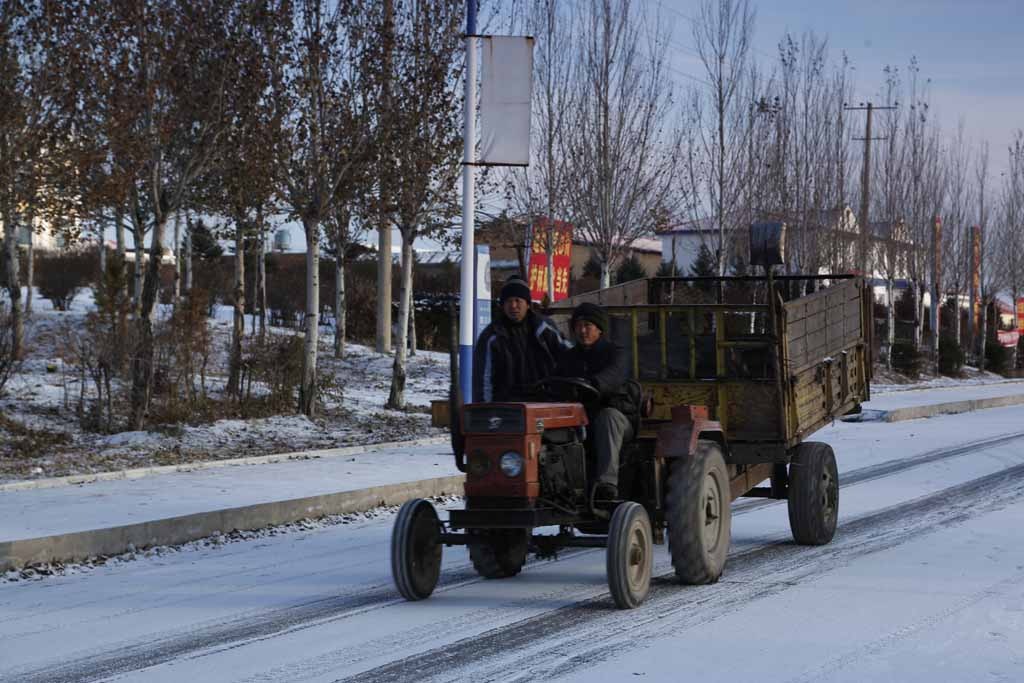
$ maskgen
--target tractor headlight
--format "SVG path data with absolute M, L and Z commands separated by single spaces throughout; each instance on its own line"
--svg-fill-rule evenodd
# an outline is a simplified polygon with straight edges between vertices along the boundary
M 522 473 L 523 467 L 523 458 L 519 453 L 510 451 L 505 453 L 501 456 L 499 465 L 502 472 L 509 477 L 517 477 Z

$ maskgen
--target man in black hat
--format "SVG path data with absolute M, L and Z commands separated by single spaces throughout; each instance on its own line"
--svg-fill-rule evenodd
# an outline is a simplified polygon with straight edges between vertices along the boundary
M 618 496 L 619 453 L 624 442 L 633 437 L 632 419 L 640 408 L 638 398 L 629 392 L 627 359 L 623 349 L 606 336 L 609 330 L 609 316 L 599 305 L 584 302 L 574 309 L 571 320 L 571 327 L 577 343 L 573 348 L 563 351 L 556 366 L 555 376 L 584 378 L 598 390 L 598 397 L 586 407 L 590 424 L 589 430 L 597 467 L 595 500 L 616 500 Z
M 530 309 L 531 292 L 526 282 L 518 276 L 512 276 L 503 287 L 500 294 L 501 315 L 482 331 L 475 345 L 473 363 L 473 401 L 513 401 L 526 399 L 525 388 L 550 375 L 560 352 L 569 346 L 552 322 Z

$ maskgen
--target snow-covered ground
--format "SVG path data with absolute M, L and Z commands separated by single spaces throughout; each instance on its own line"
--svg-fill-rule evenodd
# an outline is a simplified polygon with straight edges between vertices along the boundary
M 1024 406 L 898 423 L 838 423 L 815 434 L 835 447 L 841 472 L 840 527 L 831 545 L 801 548 L 790 541 L 785 503 L 756 499 L 734 504 L 732 549 L 723 579 L 715 586 L 685 587 L 675 583 L 665 547 L 656 548 L 654 585 L 646 603 L 634 611 L 616 611 L 606 589 L 604 552 L 598 549 L 563 552 L 556 561 L 531 562 L 518 578 L 488 582 L 475 577 L 464 548 L 446 548 L 440 585 L 431 599 L 409 604 L 396 597 L 388 567 L 390 515 L 225 543 L 203 543 L 81 573 L 0 586 L 0 679 L 23 681 L 341 681 L 727 680 L 798 681 L 1019 681 L 1024 675 L 1024 548 L 1019 541 L 1024 515 Z
M 419 438 L 443 433 L 430 426 L 429 401 L 446 397 L 449 383 L 447 353 L 420 351 L 408 360 L 406 396 L 408 411 L 387 410 L 383 407 L 389 392 L 393 358 L 358 344 L 349 344 L 344 361 L 333 358 L 333 330 L 321 328 L 319 366 L 321 376 L 334 379 L 342 390 L 341 400 L 328 396 L 321 415 L 312 420 L 302 415 L 281 415 L 258 419 L 232 419 L 157 427 L 141 432 L 124 432 L 108 435 L 85 432 L 73 412 L 78 389 L 74 373 L 62 362 L 59 351 L 66 326 L 79 324 L 94 304 L 90 290 L 78 294 L 68 312 L 54 311 L 48 300 L 35 296 L 33 314 L 27 326 L 28 353 L 20 373 L 11 379 L 0 398 L 0 482 L 106 471 L 156 465 L 165 465 Z M 218 306 L 210 322 L 215 351 L 208 386 L 213 394 L 223 390 L 226 381 L 228 344 L 231 332 L 231 308 Z M 22 427 L 35 431 L 28 436 L 17 433 Z M 163 306 L 160 315 L 169 313 Z

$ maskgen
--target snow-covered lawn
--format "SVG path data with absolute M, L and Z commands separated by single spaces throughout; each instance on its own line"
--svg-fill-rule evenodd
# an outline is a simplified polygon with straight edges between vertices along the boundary
M 81 291 L 68 312 L 54 311 L 48 300 L 35 296 L 34 311 L 27 325 L 27 356 L 18 375 L 12 377 L 0 398 L 0 482 L 106 471 L 155 465 L 166 465 L 420 438 L 442 433 L 430 426 L 429 401 L 446 397 L 449 382 L 447 353 L 420 351 L 408 360 L 406 396 L 408 412 L 387 410 L 383 407 L 389 392 L 393 358 L 357 344 L 349 344 L 345 360 L 333 358 L 333 329 L 321 327 L 319 373 L 340 387 L 342 396 L 327 396 L 323 412 L 314 419 L 292 414 L 253 419 L 232 419 L 157 427 L 148 431 L 100 434 L 83 431 L 74 412 L 79 387 L 73 370 L 61 360 L 59 351 L 66 326 L 80 325 L 93 305 L 91 290 Z M 211 395 L 222 393 L 227 376 L 227 353 L 231 331 L 231 309 L 219 305 L 209 323 L 214 339 L 214 353 L 207 385 Z M 167 307 L 161 307 L 160 316 L 168 313 Z
M 961 377 L 952 377 L 925 372 L 918 378 L 913 380 L 897 372 L 876 366 L 871 387 L 873 394 L 878 393 L 961 386 L 972 386 L 977 385 L 1021 381 L 1006 378 L 995 373 L 979 370 L 975 367 L 964 366 Z

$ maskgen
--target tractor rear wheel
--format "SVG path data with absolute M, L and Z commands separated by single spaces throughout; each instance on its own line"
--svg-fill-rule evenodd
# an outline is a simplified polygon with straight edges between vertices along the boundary
M 442 551 L 440 540 L 441 526 L 436 511 L 432 504 L 422 499 L 414 499 L 405 503 L 399 510 L 393 530 L 391 544 L 391 562 L 393 579 L 400 594 L 406 599 L 412 601 L 424 599 L 431 595 L 439 579 Z
M 790 525 L 794 540 L 801 545 L 821 545 L 829 543 L 833 537 L 837 526 L 839 494 L 839 482 L 836 461 L 831 445 L 819 442 L 805 442 L 795 448 L 789 470 L 788 505 Z
M 640 605 L 649 593 L 653 560 L 653 541 L 650 519 L 644 507 L 637 502 L 625 502 L 616 507 L 610 523 L 606 554 L 607 578 L 612 597 L 619 608 L 631 609 Z
M 669 547 L 676 576 L 685 584 L 709 584 L 717 582 L 724 568 L 730 543 L 731 513 L 730 483 L 721 449 L 716 442 L 699 439 L 696 451 L 691 457 L 673 460 L 670 467 L 666 508 Z
M 530 530 L 522 529 L 507 529 L 476 533 L 480 536 L 479 542 L 469 544 L 469 553 L 473 566 L 479 575 L 488 579 L 508 578 L 517 575 L 525 564 L 530 538 Z

